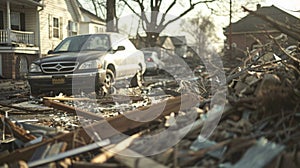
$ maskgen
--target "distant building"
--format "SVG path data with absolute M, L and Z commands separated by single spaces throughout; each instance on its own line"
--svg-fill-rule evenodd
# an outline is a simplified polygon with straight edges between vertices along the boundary
M 185 36 L 171 36 L 171 38 L 172 42 L 175 47 L 175 54 L 177 54 L 179 56 L 184 57 L 187 51 L 187 41 Z
M 160 57 L 163 57 L 167 55 L 173 55 L 175 54 L 179 56 L 183 56 L 186 53 L 187 49 L 187 45 L 185 36 L 159 36 L 157 42 L 157 46 L 153 47 L 152 49 L 157 51 L 158 52 Z M 146 37 L 139 37 L 139 36 L 136 38 L 131 40 L 135 45 L 138 49 L 146 50 L 150 50 L 150 48 L 147 48 L 147 42 Z
M 250 50 L 256 47 L 257 43 L 254 39 L 258 39 L 263 44 L 271 40 L 267 37 L 267 33 L 275 37 L 280 35 L 282 33 L 273 27 L 262 19 L 251 14 L 248 15 L 236 22 L 232 24 L 231 30 L 232 30 L 231 36 L 232 44 L 227 44 L 229 43 L 230 29 L 228 25 L 224 30 L 224 33 L 227 39 L 226 41 L 227 45 L 231 45 L 239 49 L 245 51 L 248 47 Z M 262 14 L 271 18 L 279 22 L 292 26 L 296 27 L 296 26 L 300 27 L 300 20 L 296 17 L 274 6 L 261 7 L 260 5 L 257 5 L 257 11 L 255 12 Z M 288 38 L 291 39 L 293 38 Z

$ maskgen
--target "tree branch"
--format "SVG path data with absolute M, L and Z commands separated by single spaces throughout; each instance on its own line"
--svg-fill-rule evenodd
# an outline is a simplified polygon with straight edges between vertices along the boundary
M 94 0 L 92 0 L 92 2 L 95 12 L 96 16 L 98 16 L 98 13 L 96 5 L 96 1 Z
M 195 3 L 192 3 L 192 0 L 190 0 L 190 7 L 186 10 L 183 12 L 178 16 L 173 19 L 169 20 L 166 24 L 162 25 L 164 24 L 162 22 L 159 26 L 159 32 L 160 32 L 165 29 L 168 25 L 174 22 L 182 17 L 192 10 L 193 10 L 196 5 L 206 3 L 214 2 L 216 0 L 211 0 L 199 1 Z
M 106 6 L 104 3 L 105 2 L 97 2 L 97 3 L 99 7 L 99 9 L 102 15 L 102 18 L 106 18 L 105 15 L 105 11 L 103 9 L 104 7 L 107 11 Z M 100 16 L 101 15 L 97 16 L 100 17 Z M 103 8 L 102 9 L 102 7 L 103 7 Z
M 140 18 L 142 19 L 142 16 L 137 13 L 128 3 L 126 0 L 122 0 L 120 1 L 124 2 L 127 7 L 136 15 Z M 138 2 L 139 3 L 138 1 L 134 0 L 134 2 Z
M 172 8 L 176 3 L 177 0 L 174 0 L 172 3 L 165 12 L 166 15 Z

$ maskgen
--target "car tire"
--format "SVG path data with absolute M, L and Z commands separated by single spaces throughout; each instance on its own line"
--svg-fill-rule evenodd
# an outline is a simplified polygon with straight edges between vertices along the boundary
M 141 71 L 142 67 L 135 75 L 131 80 L 130 82 L 130 86 L 133 87 L 142 87 L 143 85 L 144 80 L 143 78 L 142 69 Z
M 40 93 L 39 92 L 37 88 L 32 88 L 31 86 L 30 91 L 30 95 L 33 97 L 38 97 Z
M 109 69 L 107 69 L 106 72 L 105 78 L 102 84 L 101 82 L 96 88 L 95 93 L 96 91 L 96 95 L 97 97 L 95 98 L 101 98 L 107 95 L 112 93 L 114 80 L 114 73 Z

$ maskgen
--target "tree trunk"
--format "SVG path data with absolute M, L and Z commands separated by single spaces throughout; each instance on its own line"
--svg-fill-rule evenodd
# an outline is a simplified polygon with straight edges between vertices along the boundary
M 155 32 L 153 32 L 149 31 L 151 32 L 146 32 L 146 47 L 155 47 L 160 46 L 159 40 L 158 36 L 159 38 L 159 33 Z
M 107 0 L 106 3 L 107 8 L 106 9 L 107 14 L 106 23 L 106 31 L 109 32 L 117 32 L 116 26 L 115 22 L 117 21 L 113 19 L 117 18 L 116 17 L 116 0 Z

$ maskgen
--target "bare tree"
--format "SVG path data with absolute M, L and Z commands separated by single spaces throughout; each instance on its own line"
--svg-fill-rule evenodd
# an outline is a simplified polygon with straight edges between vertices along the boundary
M 219 0 L 212 4 L 206 4 L 207 8 L 210 9 L 211 13 L 211 15 L 220 16 L 230 16 L 231 13 L 232 17 L 232 20 L 233 22 L 238 20 L 246 15 L 247 15 L 242 8 L 242 6 L 245 6 L 251 9 L 256 8 L 259 3 L 262 3 L 266 0 L 253 0 L 247 1 L 243 0 Z
M 118 19 L 121 14 L 122 13 L 124 8 L 124 4 L 119 2 L 121 1 L 119 0 L 86 0 L 87 3 L 92 3 L 92 5 L 94 9 L 95 14 L 99 17 L 105 20 L 106 20 L 106 31 L 111 32 L 118 32 Z
M 117 25 L 116 8 L 116 0 L 107 0 L 106 3 L 106 31 L 111 32 L 117 32 L 118 30 L 116 25 Z
M 167 26 L 181 18 L 194 9 L 196 5 L 201 4 L 210 3 L 218 0 L 200 0 L 196 1 L 190 0 L 188 2 L 188 6 L 177 16 L 171 19 L 167 19 L 168 14 L 176 5 L 180 4 L 180 1 L 175 0 L 171 1 L 157 0 L 120 0 L 125 3 L 128 8 L 142 21 L 142 27 L 146 34 L 147 40 L 149 46 L 153 46 L 157 45 L 157 42 L 159 35 Z M 139 9 L 139 11 L 135 11 L 134 5 L 138 5 Z M 150 13 L 149 19 L 147 16 L 146 12 L 150 12 Z M 150 8 L 150 11 L 146 10 Z
M 205 16 L 199 12 L 195 17 L 183 20 L 181 24 L 182 26 L 182 30 L 188 33 L 193 39 L 193 40 L 197 47 L 197 51 L 196 51 L 199 55 L 199 51 L 203 51 L 207 46 L 208 45 L 219 41 L 219 37 L 216 34 L 217 30 L 213 20 L 211 16 Z

